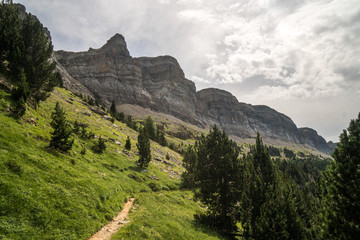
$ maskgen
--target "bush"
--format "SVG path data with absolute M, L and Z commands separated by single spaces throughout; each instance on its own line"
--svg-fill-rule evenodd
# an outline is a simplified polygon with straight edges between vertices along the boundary
M 151 190 L 155 192 L 160 190 L 161 189 L 159 185 L 158 184 L 154 182 L 150 182 L 148 185 L 151 189 Z
M 20 176 L 22 175 L 23 171 L 22 167 L 16 162 L 12 160 L 9 160 L 6 164 L 10 171 L 14 173 L 19 175 Z
M 96 153 L 103 153 L 103 152 L 106 148 L 105 142 L 100 135 L 100 139 L 99 137 L 97 144 L 92 147 L 92 150 Z
M 125 147 L 126 150 L 131 150 L 131 142 L 129 136 L 128 136 L 126 140 Z

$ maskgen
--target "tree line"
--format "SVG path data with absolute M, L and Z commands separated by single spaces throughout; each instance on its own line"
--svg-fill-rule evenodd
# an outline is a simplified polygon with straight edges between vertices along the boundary
M 297 174 L 303 174 L 303 168 L 290 164 L 273 161 L 269 154 L 269 150 L 263 143 L 258 133 L 255 145 L 250 153 L 240 156 L 239 148 L 226 134 L 214 126 L 208 135 L 201 137 L 194 146 L 189 146 L 184 155 L 183 163 L 186 170 L 182 176 L 183 186 L 193 190 L 195 198 L 201 201 L 207 208 L 206 213 L 195 215 L 195 220 L 210 227 L 230 239 L 357 239 L 360 233 L 360 113 L 357 119 L 351 121 L 349 128 L 340 135 L 340 142 L 332 155 L 334 159 L 326 170 L 312 182 L 311 189 L 306 183 L 299 184 L 294 177 Z M 309 167 L 309 161 L 304 169 Z

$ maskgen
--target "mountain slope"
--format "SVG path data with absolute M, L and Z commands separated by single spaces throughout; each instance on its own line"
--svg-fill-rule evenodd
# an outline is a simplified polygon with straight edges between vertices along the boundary
M 332 153 L 333 145 L 327 143 L 322 137 L 315 134 L 310 135 L 297 128 L 293 121 L 288 117 L 266 106 L 255 106 L 239 102 L 235 97 L 228 92 L 217 89 L 206 89 L 196 92 L 195 84 L 186 78 L 183 71 L 175 58 L 168 56 L 131 58 L 124 37 L 116 33 L 101 49 L 90 49 L 86 52 L 75 52 L 57 51 L 55 55 L 57 60 L 71 76 L 85 86 L 95 97 L 101 103 L 108 107 L 113 100 L 117 105 L 126 104 L 134 104 L 160 112 L 172 115 L 182 120 L 199 126 L 209 128 L 215 123 L 229 134 L 244 138 L 250 138 L 255 137 L 257 132 L 266 138 L 285 141 L 300 144 L 304 144 L 311 148 L 315 148 L 325 153 Z
M 37 110 L 29 109 L 22 119 L 16 120 L 11 117 L 8 112 L 11 105 L 10 95 L 0 90 L 0 239 L 86 239 L 108 222 L 121 210 L 124 201 L 135 194 L 142 192 L 152 194 L 154 190 L 166 191 L 180 188 L 180 174 L 183 170 L 180 155 L 153 142 L 151 143 L 152 157 L 162 161 L 152 161 L 145 172 L 135 164 L 138 158 L 135 145 L 137 133 L 122 123 L 116 121 L 112 123 L 104 117 L 93 112 L 87 104 L 72 93 L 63 89 L 57 88 L 46 101 L 41 103 Z M 60 153 L 46 148 L 49 144 L 51 128 L 50 124 L 52 111 L 57 100 L 65 110 L 69 121 L 74 124 L 75 120 L 87 125 L 87 131 L 105 139 L 107 148 L 103 154 L 92 153 L 91 148 L 98 139 L 84 139 L 75 135 L 75 141 L 73 149 L 67 154 Z M 131 139 L 133 151 L 127 152 L 123 151 L 127 135 Z M 192 203 L 191 214 L 195 214 L 195 209 L 202 210 L 198 204 Z M 197 231 L 194 225 L 193 238 L 197 238 Z M 166 159 L 167 153 L 171 159 Z M 85 148 L 85 154 L 81 153 Z

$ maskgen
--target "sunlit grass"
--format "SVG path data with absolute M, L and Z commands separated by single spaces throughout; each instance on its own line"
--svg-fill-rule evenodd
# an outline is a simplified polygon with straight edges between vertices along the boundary
M 204 210 L 200 205 L 192 200 L 192 195 L 190 192 L 180 191 L 175 191 L 173 192 L 145 193 L 135 194 L 136 202 L 132 211 L 129 216 L 130 223 L 129 223 L 119 230 L 112 238 L 112 240 L 131 239 L 170 239 L 178 240 L 182 239 L 186 240 L 191 239 L 222 239 L 219 235 L 214 232 L 201 226 L 194 222 L 193 215 Z

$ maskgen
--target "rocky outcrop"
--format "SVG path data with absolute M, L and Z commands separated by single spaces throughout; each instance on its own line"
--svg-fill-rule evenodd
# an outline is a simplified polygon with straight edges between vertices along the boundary
M 74 53 L 75 52 L 58 51 L 55 55 L 57 60 L 66 70 L 70 75 L 91 91 L 102 105 L 109 106 L 113 99 L 116 104 L 135 104 L 155 110 L 173 115 L 182 119 L 186 119 L 190 122 L 195 123 L 195 84 L 191 81 L 186 79 L 180 66 L 175 58 L 168 56 L 162 56 L 154 58 L 143 57 L 139 58 L 133 58 L 129 55 L 124 38 L 119 34 L 115 34 L 101 49 L 90 49 L 86 52 Z
M 331 154 L 334 149 L 335 149 L 336 146 L 337 145 L 332 142 L 326 142 L 326 140 L 317 133 L 314 129 L 308 128 L 299 128 L 299 131 L 302 137 L 302 141 L 308 145 L 311 146 L 320 151 L 329 154 Z
M 141 68 L 139 64 L 135 59 L 131 58 L 127 49 L 125 39 L 119 34 L 115 34 L 101 49 L 90 49 L 86 52 L 76 52 L 57 51 L 55 54 L 57 60 L 73 78 L 77 80 L 89 90 L 101 104 L 108 106 L 113 99 L 116 103 L 147 104 L 151 105 L 150 96 L 143 88 L 141 73 Z
M 296 143 L 300 143 L 301 139 L 297 127 L 290 118 L 266 106 L 255 106 L 248 104 L 238 102 L 234 96 L 228 92 L 218 89 L 205 89 L 197 92 L 198 107 L 197 111 L 202 118 L 202 120 L 210 126 L 214 124 L 217 124 L 229 134 L 245 138 L 255 137 L 258 131 L 262 136 Z
M 124 104 L 134 104 L 160 112 L 170 114 L 184 121 L 204 127 L 209 127 L 216 124 L 229 134 L 245 138 L 253 138 L 258 131 L 263 137 L 307 145 L 329 154 L 333 149 L 327 142 L 312 129 L 298 129 L 290 118 L 266 106 L 255 106 L 239 102 L 233 95 L 228 92 L 216 88 L 206 89 L 196 92 L 195 84 L 186 78 L 177 60 L 170 56 L 132 58 L 127 49 L 123 35 L 116 34 L 100 49 L 90 49 L 86 52 L 73 52 L 59 51 L 55 53 L 56 58 L 59 63 L 74 79 L 87 88 L 100 103 L 108 107 L 113 99 L 117 105 Z
M 181 119 L 192 123 L 196 123 L 195 106 L 195 97 L 196 91 L 195 84 L 191 81 L 185 78 L 183 71 L 175 58 L 167 56 L 154 57 L 156 58 L 143 57 L 135 59 L 140 63 L 141 69 L 143 86 L 147 93 L 149 93 L 154 104 L 153 110 L 160 111 L 166 113 L 168 113 Z

